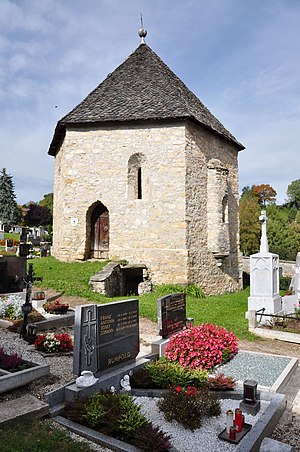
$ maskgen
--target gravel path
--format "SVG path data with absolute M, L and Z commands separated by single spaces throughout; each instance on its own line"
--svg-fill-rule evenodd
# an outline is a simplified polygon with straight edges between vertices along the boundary
M 15 398 L 29 392 L 40 399 L 44 399 L 44 394 L 66 383 L 73 381 L 76 377 L 72 371 L 72 356 L 51 356 L 43 357 L 24 341 L 20 339 L 18 334 L 9 332 L 4 328 L 0 328 L 0 346 L 10 353 L 18 353 L 25 359 L 31 360 L 41 363 L 48 363 L 50 367 L 51 376 L 43 377 L 24 388 L 20 388 L 5 394 L 0 394 L 0 402 Z M 287 391 L 289 386 L 293 386 L 289 396 L 290 398 L 287 409 L 279 422 L 271 437 L 294 446 L 296 452 L 300 452 L 300 441 L 299 437 L 300 425 L 300 381 L 294 376 L 292 384 L 287 384 Z M 253 341 L 255 342 L 244 341 L 240 341 L 240 349 L 245 350 L 289 356 L 297 357 L 300 362 L 300 346 L 296 344 L 291 344 L 278 341 L 266 340 Z M 140 325 L 141 347 L 141 355 L 147 354 L 150 350 L 150 342 L 160 339 L 157 333 L 157 325 L 148 319 L 140 318 Z M 62 301 L 66 301 L 73 307 L 77 304 L 86 304 L 86 300 L 73 297 L 66 297 L 62 296 Z M 109 450 L 90 443 L 92 449 L 103 452 L 107 452 Z M 58 332 L 67 332 L 72 335 L 74 330 L 71 328 L 60 328 Z M 53 292 L 47 291 L 47 298 L 56 294 Z M 298 390 L 298 397 L 293 400 Z M 71 435 L 77 439 L 77 435 Z M 298 377 L 300 373 L 299 369 L 297 376 Z

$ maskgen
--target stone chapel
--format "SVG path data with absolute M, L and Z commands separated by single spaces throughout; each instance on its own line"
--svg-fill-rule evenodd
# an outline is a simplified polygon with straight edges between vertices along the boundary
M 130 264 L 144 265 L 154 283 L 196 284 L 209 294 L 218 294 L 235 291 L 241 288 L 241 269 L 239 253 L 238 184 L 238 152 L 245 148 L 213 115 L 143 40 L 138 48 L 78 105 L 58 122 L 48 153 L 55 157 L 54 196 L 53 255 L 61 261 L 85 260 L 90 258 L 115 260 L 126 259 Z

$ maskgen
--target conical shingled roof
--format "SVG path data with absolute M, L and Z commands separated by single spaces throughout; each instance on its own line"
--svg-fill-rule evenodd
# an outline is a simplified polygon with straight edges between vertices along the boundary
M 199 123 L 233 143 L 241 150 L 245 147 L 220 123 L 204 105 L 168 67 L 148 45 L 142 43 L 128 58 L 76 107 L 58 122 L 49 151 L 49 155 L 55 155 L 63 138 L 67 125 L 80 126 L 105 123 L 144 120 L 190 119 Z

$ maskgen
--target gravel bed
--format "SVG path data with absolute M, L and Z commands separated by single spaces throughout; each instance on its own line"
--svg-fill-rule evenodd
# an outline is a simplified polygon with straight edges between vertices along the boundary
M 18 353 L 25 359 L 40 363 L 48 363 L 50 366 L 50 376 L 43 377 L 35 381 L 24 387 L 0 395 L 0 402 L 16 398 L 29 393 L 41 399 L 44 399 L 44 394 L 65 384 L 74 381 L 76 377 L 72 371 L 72 356 L 53 356 L 43 357 L 24 341 L 20 339 L 18 334 L 9 332 L 6 328 L 0 328 L 0 347 L 2 347 L 9 353 Z M 275 357 L 271 357 L 264 355 L 243 353 L 241 350 L 238 355 L 229 363 L 219 369 L 242 381 L 246 379 L 254 379 L 260 384 L 266 386 L 274 383 L 281 372 L 290 360 L 289 358 Z M 299 412 L 296 413 L 287 409 L 272 435 L 273 438 L 295 446 L 295 451 L 300 452 L 300 442 L 299 438 L 300 424 L 300 419 Z M 141 323 L 141 354 L 146 354 L 149 350 L 149 345 L 152 341 L 157 339 L 155 326 L 147 319 L 140 319 Z M 299 348 L 294 344 L 289 344 L 289 348 L 285 351 L 288 354 L 295 349 L 293 356 L 299 357 Z M 65 328 L 59 328 L 59 332 L 66 332 L 72 335 L 74 330 L 69 327 Z M 281 350 L 277 342 L 272 343 L 270 347 L 270 353 L 273 347 L 279 353 Z M 220 448 L 214 450 L 226 450 L 227 443 L 223 441 Z M 93 445 L 94 450 L 102 451 L 107 450 L 99 446 Z M 223 430 L 224 426 L 224 422 L 220 422 L 220 427 L 217 433 Z M 193 450 L 199 450 L 199 443 Z M 184 446 L 181 450 L 189 450 Z M 252 424 L 251 420 L 246 421 Z M 177 426 L 176 431 L 179 431 Z M 233 446 L 228 443 L 228 446 Z
M 201 444 L 201 450 L 208 452 L 217 452 L 221 450 L 224 452 L 230 452 L 236 450 L 236 445 L 230 443 L 219 439 L 218 434 L 222 432 L 226 425 L 226 410 L 230 409 L 234 411 L 238 407 L 241 400 L 224 399 L 220 401 L 221 405 L 221 414 L 216 417 L 204 418 L 201 428 L 193 431 L 183 428 L 180 424 L 175 421 L 169 422 L 166 421 L 162 412 L 158 411 L 156 404 L 159 399 L 146 397 L 136 397 L 136 403 L 141 406 L 142 413 L 157 426 L 170 435 L 172 444 L 178 451 L 193 452 L 198 451 Z M 270 402 L 261 401 L 261 409 L 255 417 L 245 413 L 245 422 L 253 426 L 264 412 L 268 406 Z
M 259 385 L 271 387 L 289 363 L 291 358 L 276 356 L 270 356 L 259 354 L 254 354 L 240 351 L 231 361 L 219 367 L 219 369 L 227 375 L 241 381 L 248 380 L 255 380 Z
M 49 364 L 50 368 L 50 375 L 38 379 L 32 382 L 28 385 L 14 390 L 7 393 L 0 394 L 0 402 L 13 399 L 21 396 L 29 392 L 33 395 L 40 399 L 43 399 L 44 394 L 61 386 L 64 384 L 74 381 L 76 377 L 72 372 L 73 360 L 73 356 L 43 356 L 34 349 L 33 345 L 30 345 L 25 341 L 19 337 L 19 334 L 10 332 L 5 328 L 0 328 L 0 346 L 9 354 L 17 353 L 25 360 L 32 361 L 41 364 Z M 60 329 L 60 332 L 65 332 L 72 333 L 72 330 L 66 329 Z

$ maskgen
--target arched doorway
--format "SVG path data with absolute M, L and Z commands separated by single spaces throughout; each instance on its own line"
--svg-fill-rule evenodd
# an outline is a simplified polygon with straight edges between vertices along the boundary
M 90 256 L 97 259 L 101 258 L 106 259 L 108 258 L 109 246 L 109 213 L 107 208 L 101 203 L 98 203 L 95 207 L 92 213 L 91 218 L 91 224 L 90 247 Z

